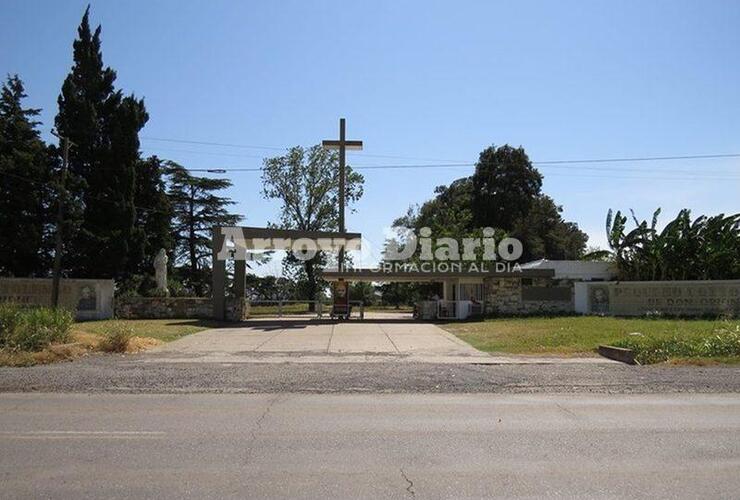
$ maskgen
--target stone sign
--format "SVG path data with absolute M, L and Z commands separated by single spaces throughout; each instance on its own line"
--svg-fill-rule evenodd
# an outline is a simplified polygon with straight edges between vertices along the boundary
M 576 312 L 587 314 L 604 314 L 630 316 L 654 313 L 693 316 L 708 314 L 725 314 L 740 315 L 740 280 L 718 280 L 714 281 L 614 282 L 584 282 L 576 283 Z
M 112 318 L 113 312 L 114 280 L 82 279 L 63 279 L 60 284 L 59 305 L 75 312 L 77 319 L 103 319 Z M 51 306 L 52 279 L 22 278 L 0 278 L 0 302 L 11 302 L 23 305 Z

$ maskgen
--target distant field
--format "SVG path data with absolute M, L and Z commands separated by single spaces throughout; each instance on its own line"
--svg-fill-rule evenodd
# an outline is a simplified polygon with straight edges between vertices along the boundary
M 286 315 L 307 314 L 312 314 L 308 303 L 290 303 L 284 304 L 280 307 L 276 304 L 269 303 L 265 304 L 250 304 L 250 317 L 261 316 L 276 316 L 281 313 Z M 322 310 L 328 311 L 331 306 L 324 305 Z
M 366 305 L 364 309 L 367 311 L 390 312 L 409 313 L 413 312 L 413 306 L 404 305 L 399 307 L 394 306 L 376 305 Z
M 252 304 L 250 307 L 250 316 L 254 317 L 267 316 L 274 316 L 278 315 L 280 311 L 277 304 Z M 413 312 L 413 307 L 409 306 L 402 306 L 398 308 L 394 306 L 372 305 L 364 305 L 364 311 L 387 312 L 409 313 Z M 312 313 L 309 309 L 308 303 L 291 303 L 283 305 L 281 310 L 283 314 L 287 315 L 308 314 Z M 323 310 L 324 314 L 328 314 L 331 310 L 332 304 L 323 304 Z M 359 304 L 352 304 L 353 311 L 359 311 Z
M 646 341 L 660 339 L 675 339 L 698 342 L 708 337 L 728 332 L 740 332 L 740 320 L 638 319 L 584 316 L 575 317 L 544 317 L 493 319 L 475 322 L 448 323 L 442 327 L 479 349 L 488 352 L 500 352 L 524 354 L 593 355 L 600 344 L 613 344 L 625 341 Z M 707 359 L 722 362 L 740 362 L 740 356 L 716 356 Z

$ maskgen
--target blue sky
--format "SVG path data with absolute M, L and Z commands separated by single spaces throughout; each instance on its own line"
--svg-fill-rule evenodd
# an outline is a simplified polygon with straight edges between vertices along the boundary
M 118 72 L 118 87 L 144 97 L 151 119 L 141 134 L 143 149 L 193 168 L 259 167 L 262 157 L 277 153 L 272 149 L 215 147 L 154 141 L 161 138 L 275 147 L 313 144 L 336 135 L 339 116 L 347 117 L 349 138 L 365 140 L 364 153 L 351 156 L 351 163 L 358 165 L 475 161 L 480 150 L 491 144 L 523 145 L 533 160 L 740 153 L 740 1 L 520 2 L 467 1 L 457 2 L 226 1 L 190 2 L 182 1 L 92 2 L 92 23 L 103 24 L 103 59 Z M 685 206 L 697 213 L 740 212 L 740 158 L 719 160 L 608 164 L 543 167 L 544 191 L 563 206 L 565 217 L 578 223 L 590 235 L 592 244 L 604 246 L 603 226 L 607 208 L 634 209 L 646 219 L 657 206 L 663 207 L 665 221 Z M 3 1 L 0 25 L 0 72 L 19 74 L 27 85 L 30 105 L 43 108 L 43 128 L 48 138 L 60 86 L 71 64 L 71 47 L 86 1 Z M 434 187 L 473 172 L 470 168 L 365 171 L 365 196 L 348 219 L 348 229 L 362 232 L 375 245 L 382 243 L 384 229 L 411 204 L 431 198 Z M 261 199 L 259 173 L 234 173 L 231 195 L 249 225 L 262 225 L 276 218 L 276 204 Z

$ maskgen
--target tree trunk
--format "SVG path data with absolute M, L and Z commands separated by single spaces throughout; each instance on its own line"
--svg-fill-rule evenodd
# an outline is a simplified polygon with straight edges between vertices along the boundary
M 192 197 L 189 201 L 189 213 L 188 242 L 190 273 L 190 280 L 196 295 L 199 296 L 203 296 L 203 290 L 202 283 L 198 275 L 198 264 L 196 243 L 196 237 L 194 215 L 194 201 Z

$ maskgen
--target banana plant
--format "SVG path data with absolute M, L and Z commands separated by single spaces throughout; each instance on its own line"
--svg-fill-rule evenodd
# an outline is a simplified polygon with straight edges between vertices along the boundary
M 611 255 L 617 266 L 619 279 L 630 280 L 740 279 L 740 214 L 726 216 L 722 214 L 712 217 L 700 216 L 692 221 L 690 210 L 684 209 L 659 232 L 657 226 L 661 209 L 655 211 L 650 222 L 639 220 L 633 211 L 630 212 L 636 228 L 626 233 L 627 218 L 618 210 L 615 215 L 611 209 L 607 213 L 606 226 L 607 240 L 611 250 Z

